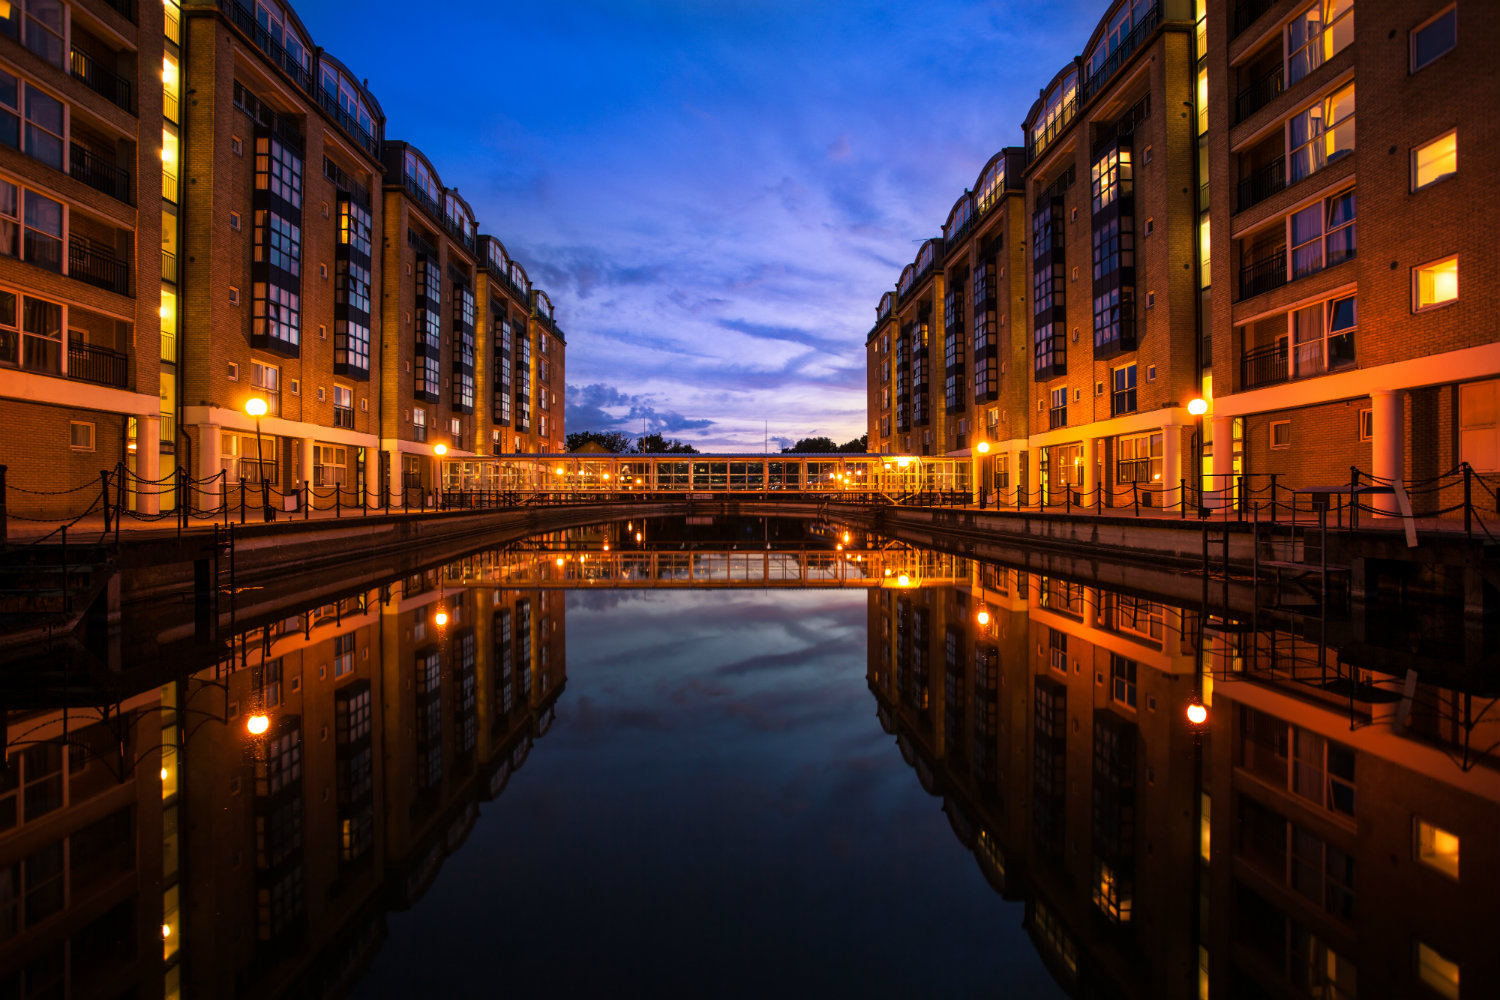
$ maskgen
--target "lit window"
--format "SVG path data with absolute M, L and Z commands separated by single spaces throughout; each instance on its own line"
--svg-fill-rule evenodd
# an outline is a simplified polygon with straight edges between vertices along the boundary
M 1457 300 L 1459 292 L 1458 263 L 1456 256 L 1415 268 L 1413 273 L 1414 311 L 1435 307 Z
M 1351 83 L 1291 118 L 1288 127 L 1288 184 L 1301 179 L 1355 150 L 1355 86 Z
M 1460 838 L 1452 833 L 1425 821 L 1418 819 L 1416 823 L 1417 856 L 1420 861 L 1455 878 L 1459 877 Z
M 1418 976 L 1421 981 L 1442 996 L 1457 999 L 1460 994 L 1460 971 L 1458 963 L 1449 960 L 1420 940 L 1417 945 L 1417 956 Z
M 1417 190 L 1450 176 L 1456 173 L 1456 130 L 1450 132 L 1414 149 L 1412 153 L 1412 190 Z
M 1444 11 L 1412 31 L 1410 45 L 1411 72 L 1415 73 L 1456 47 L 1456 6 L 1451 6 Z

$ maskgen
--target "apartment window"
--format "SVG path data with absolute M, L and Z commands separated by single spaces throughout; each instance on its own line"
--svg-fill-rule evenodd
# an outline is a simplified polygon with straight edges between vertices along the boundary
M 333 387 L 334 425 L 338 427 L 352 428 L 354 423 L 353 412 L 353 388 L 335 384 Z
M 295 356 L 300 346 L 300 287 L 302 159 L 299 153 L 275 135 L 261 134 L 256 137 L 256 179 L 254 224 L 253 305 L 252 346 Z
M 1314 304 L 1294 311 L 1291 315 L 1293 345 L 1293 377 L 1302 378 L 1352 366 L 1355 362 L 1355 334 L 1357 327 L 1357 302 L 1354 296 L 1346 296 L 1326 302 Z
M 452 404 L 455 410 L 462 413 L 471 413 L 474 407 L 475 389 L 474 369 L 475 365 L 475 300 L 472 290 L 463 282 L 455 282 L 453 288 L 454 303 L 453 324 L 454 349 L 453 356 Z
M 1350 44 L 1354 33 L 1354 0 L 1319 0 L 1292 20 L 1287 27 L 1287 87 L 1299 81 Z
M 1416 857 L 1419 861 L 1444 873 L 1455 879 L 1459 878 L 1460 846 L 1460 837 L 1420 818 L 1415 820 Z
M 71 421 L 70 426 L 70 450 L 90 452 L 95 451 L 95 424 L 90 422 Z
M 1418 941 L 1416 961 L 1418 978 L 1440 996 L 1457 1000 L 1460 996 L 1460 969 L 1458 963 L 1445 957 L 1424 942 Z
M 512 401 L 512 328 L 503 305 L 492 298 L 491 305 L 495 354 L 498 363 L 494 367 L 492 380 L 493 422 L 506 427 L 511 423 Z
M 243 156 L 243 140 L 237 136 L 232 136 L 230 145 L 231 151 L 235 156 Z
M 1373 438 L 1373 426 L 1372 409 L 1366 408 L 1360 410 L 1358 416 L 1358 439 L 1362 442 L 1371 441 Z
M 66 68 L 65 58 L 66 6 L 56 0 L 28 0 L 5 4 L 0 15 L 0 33 L 9 36 L 46 61 L 60 68 Z
M 417 442 L 425 442 L 427 438 L 427 416 L 425 408 L 417 407 L 412 410 L 413 440 Z
M 414 391 L 417 397 L 432 402 L 439 402 L 441 322 L 439 313 L 442 297 L 440 269 L 435 259 L 422 255 L 417 258 L 416 275 L 416 310 L 414 382 Z
M 335 325 L 335 372 L 356 377 L 368 377 L 370 360 L 372 222 L 368 206 L 341 192 L 339 198 L 339 236 L 336 250 Z
M 1116 416 L 1136 411 L 1137 406 L 1137 366 L 1133 363 L 1113 370 L 1112 415 Z
M 1414 311 L 1438 307 L 1457 300 L 1459 294 L 1458 257 L 1452 257 L 1413 268 L 1413 303 Z
M 63 103 L 18 77 L 0 69 L 0 142 L 21 150 L 33 158 L 58 170 L 63 170 L 65 112 Z
M 267 402 L 267 416 L 276 416 L 279 412 L 279 367 L 256 361 L 252 361 L 251 387 Z
M 314 487 L 343 486 L 347 484 L 347 451 L 343 446 L 321 445 L 315 444 L 313 448 L 314 468 Z
M 1291 440 L 1290 427 L 1290 421 L 1284 420 L 1280 421 L 1272 421 L 1270 425 L 1270 448 L 1275 449 L 1282 449 L 1290 447 Z
M 1350 83 L 1293 117 L 1288 124 L 1288 183 L 1299 180 L 1355 150 L 1355 86 Z
M 1034 328 L 1033 340 L 1035 377 L 1039 380 L 1066 373 L 1065 257 L 1063 223 L 1063 197 L 1048 197 L 1040 200 L 1033 218 L 1033 293 Z
M 64 211 L 61 203 L 7 181 L 0 180 L 0 253 L 25 260 L 39 267 L 58 272 L 62 271 L 64 236 Z
M 1050 396 L 1049 421 L 1049 429 L 1067 426 L 1067 387 L 1051 389 Z
M 515 329 L 516 362 L 515 367 L 515 427 L 518 432 L 529 432 L 531 425 L 531 343 L 523 326 Z
M 64 337 L 63 306 L 0 288 L 0 366 L 16 367 L 53 374 L 61 374 Z
M 1412 177 L 1412 190 L 1415 191 L 1456 174 L 1456 129 L 1413 149 L 1411 169 Z
M 1415 73 L 1456 47 L 1456 5 L 1448 8 L 1412 31 L 1410 46 L 1411 72 Z
M 1356 256 L 1355 192 L 1351 189 L 1292 213 L 1289 219 L 1289 233 L 1291 277 L 1295 279 L 1335 265 Z
M 972 385 L 975 402 L 987 402 L 997 398 L 999 391 L 997 367 L 998 356 L 997 293 L 995 266 L 991 260 L 982 260 L 975 269 L 973 277 L 973 296 L 972 348 L 973 366 Z
M 450 419 L 450 434 L 452 447 L 455 449 L 463 449 L 463 426 L 460 418 L 455 417 Z
M 1115 445 L 1116 469 L 1116 484 L 1144 484 L 1160 481 L 1163 470 L 1163 435 L 1156 433 L 1118 437 Z
M 1137 695 L 1137 663 L 1111 652 L 1110 657 L 1110 670 L 1113 700 L 1132 709 L 1136 707 Z

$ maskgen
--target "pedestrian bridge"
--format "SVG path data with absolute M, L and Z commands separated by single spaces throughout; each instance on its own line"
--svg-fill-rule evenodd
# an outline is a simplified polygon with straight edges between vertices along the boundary
M 736 455 L 730 454 L 617 454 L 576 452 L 565 454 L 517 454 L 444 458 L 441 463 L 444 494 L 608 494 L 622 500 L 634 495 L 702 498 L 728 496 L 787 499 L 789 494 L 831 499 L 859 495 L 897 497 L 925 491 L 954 492 L 969 490 L 971 461 L 964 458 L 856 453 Z

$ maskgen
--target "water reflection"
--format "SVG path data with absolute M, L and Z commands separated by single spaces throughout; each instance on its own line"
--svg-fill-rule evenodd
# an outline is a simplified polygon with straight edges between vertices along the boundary
M 332 597 L 296 602 L 201 641 L 171 643 L 172 622 L 122 645 L 165 652 L 119 658 L 68 647 L 2 674 L 6 768 L 0 771 L 0 996 L 319 996 L 385 989 L 420 993 L 443 976 L 455 994 L 491 988 L 480 953 L 506 892 L 532 901 L 506 925 L 508 962 L 549 956 L 508 979 L 522 994 L 545 995 L 565 984 L 607 993 L 621 974 L 684 994 L 710 981 L 714 964 L 754 968 L 741 987 L 773 989 L 785 972 L 762 963 L 767 948 L 822 991 L 894 995 L 973 993 L 1004 981 L 1029 996 L 1045 988 L 1036 959 L 1071 996 L 1212 997 L 1492 996 L 1500 986 L 1492 940 L 1500 878 L 1500 723 L 1491 635 L 1381 617 L 1329 620 L 1282 608 L 1179 607 L 1154 594 L 922 550 L 829 522 L 719 521 L 622 523 L 536 538 L 395 578 L 350 580 Z M 506 795 L 503 825 L 490 806 L 549 732 L 539 781 Z M 552 961 L 587 940 L 595 971 L 559 973 Z M 657 947 L 692 940 L 698 957 L 663 973 Z M 880 955 L 883 926 L 909 924 L 902 959 Z M 568 609 L 575 626 L 575 694 L 565 701 Z M 921 957 L 942 954 L 945 967 L 928 980 Z M 476 839 L 456 880 L 450 859 Z M 496 878 L 505 851 L 527 859 Z

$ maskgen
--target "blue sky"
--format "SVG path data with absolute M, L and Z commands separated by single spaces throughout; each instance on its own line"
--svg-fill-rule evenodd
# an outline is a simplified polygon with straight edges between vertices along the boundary
M 579 0 L 567 3 L 446 2 L 423 8 L 372 0 L 353 18 L 348 3 L 306 0 L 295 6 L 315 41 L 367 79 L 388 117 L 387 136 L 414 142 L 475 209 L 482 230 L 497 235 L 550 295 L 567 338 L 568 430 L 659 430 L 705 449 L 760 450 L 767 423 L 772 442 L 819 434 L 846 441 L 865 430 L 863 345 L 878 301 L 925 238 L 937 234 L 954 200 L 998 148 L 1021 144 L 1020 122 L 1042 86 L 1085 44 L 1106 3 L 872 3 L 769 0 Z

